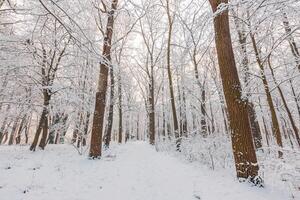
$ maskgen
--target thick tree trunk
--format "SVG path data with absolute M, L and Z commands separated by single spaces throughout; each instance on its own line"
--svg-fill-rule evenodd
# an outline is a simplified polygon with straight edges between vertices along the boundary
M 228 109 L 229 118 L 229 122 L 231 130 L 232 145 L 235 162 L 237 177 L 245 179 L 249 178 L 253 182 L 257 182 L 256 178 L 258 174 L 259 169 L 255 152 L 248 115 L 247 102 L 244 102 L 241 97 L 241 87 L 235 62 L 231 39 L 228 15 L 228 11 L 226 10 L 219 14 L 214 18 L 215 36 L 216 45 L 220 70 L 224 91 L 226 101 Z M 211 5 L 214 13 L 218 10 L 218 6 L 222 3 L 228 3 L 228 0 L 210 0 Z
M 36 150 L 36 147 L 39 141 L 40 134 L 42 133 L 42 138 L 40 141 L 39 145 L 43 150 L 46 145 L 46 142 L 48 130 L 48 112 L 49 114 L 48 108 L 50 101 L 51 97 L 48 93 L 48 90 L 46 89 L 43 90 L 44 101 L 43 105 L 43 109 L 38 126 L 35 134 L 34 139 L 30 147 L 31 152 Z
M 104 40 L 103 49 L 103 60 L 100 66 L 100 72 L 99 76 L 98 89 L 96 93 L 96 98 L 95 109 L 93 119 L 93 123 L 91 137 L 91 143 L 89 156 L 92 158 L 100 158 L 102 154 L 102 145 L 103 125 L 105 110 L 106 100 L 107 84 L 109 68 L 111 61 L 111 47 L 113 34 L 114 20 L 114 14 L 117 8 L 118 0 L 113 0 L 111 6 L 110 11 L 108 11 L 108 17 L 105 36 Z
M 40 135 L 47 120 L 48 110 L 46 107 L 44 107 L 42 112 L 38 126 L 35 134 L 34 139 L 30 147 L 31 152 L 36 150 L 36 147 L 38 143 Z
M 46 92 L 45 90 L 44 95 L 44 106 L 46 109 L 47 114 L 46 114 L 43 119 L 42 117 L 43 122 L 42 131 L 42 137 L 40 141 L 39 146 L 43 151 L 45 147 L 47 143 L 46 144 L 48 134 L 49 126 L 48 119 L 49 109 L 48 111 L 49 104 L 51 97 L 52 96 L 50 96 L 48 91 Z

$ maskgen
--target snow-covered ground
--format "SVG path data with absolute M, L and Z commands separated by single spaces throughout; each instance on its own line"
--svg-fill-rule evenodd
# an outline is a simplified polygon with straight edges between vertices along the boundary
M 232 174 L 219 171 L 213 171 L 200 166 L 185 162 L 169 155 L 166 153 L 156 152 L 154 148 L 146 143 L 140 142 L 135 142 L 124 145 L 114 145 L 111 150 L 107 151 L 101 160 L 90 160 L 85 156 L 79 156 L 74 147 L 66 145 L 47 146 L 46 151 L 29 152 L 27 146 L 0 146 L 0 200 L 90 200 L 94 199 L 113 200 L 220 200 L 286 200 L 290 199 L 289 194 L 274 188 L 267 187 L 261 188 L 253 187 L 246 183 L 238 183 L 235 179 Z

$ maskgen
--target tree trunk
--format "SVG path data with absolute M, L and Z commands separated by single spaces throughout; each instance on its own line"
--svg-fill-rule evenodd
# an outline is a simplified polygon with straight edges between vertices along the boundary
M 167 70 L 169 83 L 170 99 L 171 106 L 172 110 L 173 121 L 175 138 L 176 138 L 176 147 L 177 151 L 180 151 L 181 142 L 180 131 L 178 125 L 178 121 L 176 109 L 174 92 L 173 88 L 173 84 L 171 68 L 171 48 L 172 34 L 174 18 L 173 19 L 170 12 L 169 1 L 170 0 L 166 0 L 167 4 L 167 11 L 169 27 L 168 28 L 168 33 L 167 52 Z
M 248 115 L 247 103 L 242 100 L 241 95 L 241 87 L 235 62 L 234 54 L 233 52 L 231 38 L 229 25 L 228 10 L 226 10 L 214 17 L 215 39 L 221 76 L 224 90 L 225 97 L 228 109 L 229 118 L 229 122 L 231 130 L 232 145 L 237 175 L 238 178 L 247 179 L 257 184 L 259 184 L 256 179 L 259 169 L 255 152 Z M 223 3 L 227 4 L 228 0 L 210 0 L 213 12 L 217 12 L 219 4 Z
M 121 76 L 119 73 L 118 88 L 118 93 L 119 105 L 118 109 L 119 109 L 118 111 L 119 117 L 118 134 L 118 143 L 120 144 L 122 143 L 123 127 L 123 118 L 122 101 L 122 87 L 121 80 Z
M 16 139 L 15 137 L 16 144 L 20 144 L 21 140 L 21 134 L 24 128 L 24 126 L 27 122 L 28 117 L 27 116 L 26 114 L 22 119 L 20 125 L 18 129 Z
M 282 140 L 281 132 L 280 130 L 278 118 L 277 118 L 275 109 L 272 97 L 270 91 L 269 87 L 264 71 L 264 66 L 260 58 L 259 50 L 258 49 L 255 38 L 251 31 L 250 30 L 250 35 L 252 43 L 255 53 L 257 62 L 260 68 L 261 77 L 263 82 L 264 87 L 267 98 L 267 100 L 271 114 L 272 123 L 272 127 L 273 133 L 275 136 L 278 146 L 282 148 L 283 147 Z M 279 151 L 278 153 L 280 158 L 281 158 L 283 154 L 282 151 Z
M 245 31 L 245 28 L 242 21 L 238 18 L 237 14 L 233 11 L 232 12 L 234 16 L 234 20 L 236 27 L 236 29 L 238 34 L 239 42 L 241 48 L 242 54 L 242 72 L 243 70 L 245 89 L 249 84 L 250 79 L 249 72 L 249 62 L 247 52 L 247 48 L 246 44 L 247 40 L 247 35 Z M 258 122 L 256 118 L 256 114 L 253 103 L 251 102 L 250 101 L 251 97 L 251 93 L 247 92 L 246 91 L 246 95 L 248 103 L 248 110 L 250 123 L 251 127 L 251 131 L 254 139 L 254 142 L 256 149 L 260 149 L 262 146 L 262 138 Z
M 83 134 L 82 129 L 83 119 L 83 115 L 84 114 L 80 113 L 80 117 L 79 126 L 78 126 L 79 128 L 77 138 L 78 138 L 77 141 L 77 148 L 80 148 L 81 144 L 82 146 Z
M 110 72 L 110 99 L 109 112 L 107 128 L 107 131 L 105 135 L 104 144 L 106 148 L 109 148 L 110 143 L 111 139 L 112 127 L 113 123 L 114 99 L 114 78 L 113 65 L 111 65 Z
M 296 92 L 294 88 L 293 83 L 291 79 L 289 79 L 289 83 L 291 88 L 294 100 L 297 108 L 298 114 L 299 120 L 300 118 L 300 108 L 299 101 L 297 97 Z
M 300 54 L 296 43 L 294 38 L 292 34 L 292 30 L 290 26 L 288 18 L 286 13 L 284 11 L 283 16 L 283 23 L 287 37 L 287 39 L 289 43 L 292 53 L 295 59 L 296 65 L 299 71 L 300 71 Z
M 73 131 L 72 136 L 71 143 L 74 144 L 75 144 L 79 137 L 79 135 L 80 123 L 77 122 L 81 120 L 81 111 L 80 109 L 76 112 L 78 112 L 77 115 L 75 122 L 75 127 Z
M 148 110 L 149 114 L 149 141 L 151 145 L 155 145 L 155 110 L 154 89 L 154 83 L 153 70 L 153 66 L 151 66 L 151 71 L 149 87 L 149 99 L 148 99 L 150 106 L 149 104 L 150 109 Z
M 45 147 L 47 143 L 46 144 L 48 134 L 49 126 L 48 119 L 49 109 L 48 111 L 49 104 L 51 97 L 52 96 L 50 96 L 48 91 L 44 91 L 44 106 L 46 109 L 46 114 L 43 119 L 42 117 L 43 122 L 42 125 L 43 125 L 42 128 L 42 137 L 40 141 L 39 146 L 43 151 Z
M 27 120 L 27 122 L 25 128 L 25 134 L 24 132 L 25 138 L 25 144 L 28 144 L 28 141 L 29 137 L 28 139 L 29 132 L 31 125 L 32 115 L 30 115 Z
M 206 92 L 203 84 L 201 92 L 201 135 L 205 137 L 207 137 L 207 125 L 205 115 L 206 117 Z
M 98 86 L 98 89 L 96 93 L 96 98 L 95 109 L 93 119 L 93 123 L 91 137 L 91 143 L 89 156 L 92 158 L 100 158 L 102 154 L 102 140 L 103 124 L 105 112 L 106 98 L 107 85 L 108 75 L 108 68 L 111 62 L 111 47 L 113 34 L 114 18 L 114 14 L 117 8 L 118 0 L 113 0 L 111 4 L 111 8 L 108 12 L 108 17 L 105 36 L 104 40 L 103 49 L 103 53 L 102 55 L 104 60 L 101 62 Z
M 44 126 L 45 126 L 45 121 L 47 121 L 48 108 L 44 107 L 42 112 L 38 126 L 35 134 L 34 139 L 30 147 L 31 152 L 36 150 L 37 143 L 38 145 L 39 138 Z
M 8 119 L 7 115 L 4 119 L 4 121 L 2 123 L 0 130 L 0 146 L 2 144 L 3 136 L 4 138 L 5 128 L 7 124 Z M 10 104 L 9 104 L 6 109 L 5 112 L 8 113 L 9 113 L 10 108 Z
M 291 112 L 286 101 L 283 93 L 280 86 L 277 82 L 276 78 L 275 77 L 274 71 L 271 64 L 270 55 L 268 58 L 268 65 L 275 84 L 276 85 L 278 90 L 283 103 L 285 109 L 288 115 L 288 117 L 292 126 L 294 133 L 295 134 L 298 145 L 300 146 L 300 140 L 299 133 L 298 129 L 294 120 Z
M 55 136 L 56 134 L 54 133 L 59 132 L 52 127 L 54 127 L 58 125 L 61 120 L 61 116 L 59 114 L 55 114 L 52 121 L 50 130 L 48 139 L 48 143 L 50 144 L 54 144 L 55 142 Z
M 84 135 L 82 141 L 82 146 L 86 146 L 87 141 L 86 143 L 86 141 L 88 133 L 89 126 L 90 116 L 90 112 L 88 111 L 86 115 L 86 118 L 84 126 Z
M 18 121 L 19 123 L 18 116 L 15 120 L 15 122 L 13 124 L 11 132 L 9 139 L 8 145 L 12 145 L 15 138 L 16 131 L 18 126 Z

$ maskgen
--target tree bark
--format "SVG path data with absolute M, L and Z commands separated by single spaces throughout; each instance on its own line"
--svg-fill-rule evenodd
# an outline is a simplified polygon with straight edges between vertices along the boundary
M 233 10 L 232 12 L 234 16 L 234 21 L 236 26 L 237 34 L 238 32 L 239 43 L 241 48 L 242 54 L 242 72 L 243 70 L 245 89 L 249 84 L 250 79 L 249 72 L 249 62 L 247 52 L 247 48 L 246 44 L 247 40 L 247 35 L 245 31 L 245 28 L 241 21 L 238 17 L 236 13 Z M 260 149 L 262 146 L 262 138 L 260 128 L 258 122 L 256 118 L 256 113 L 254 108 L 254 104 L 250 101 L 251 97 L 251 93 L 247 92 L 246 96 L 248 103 L 248 110 L 250 123 L 251 127 L 251 131 L 253 136 L 254 142 L 256 149 Z
M 39 138 L 44 126 L 45 126 L 45 121 L 47 121 L 48 108 L 44 107 L 42 112 L 38 126 L 35 134 L 34 139 L 30 147 L 31 152 L 36 150 L 37 143 L 38 145 Z
M 237 175 L 238 178 L 247 179 L 257 184 L 261 184 L 257 181 L 258 171 L 259 169 L 255 152 L 248 115 L 247 102 L 244 102 L 241 97 L 241 87 L 235 62 L 234 54 L 233 52 L 231 38 L 229 25 L 228 10 L 226 10 L 214 17 L 215 39 L 220 70 L 224 91 L 226 101 L 228 109 L 229 118 L 229 122 L 231 130 L 232 145 Z M 218 6 L 222 3 L 228 4 L 228 0 L 209 0 L 214 13 L 218 10 Z
M 276 78 L 275 77 L 274 71 L 271 64 L 270 55 L 268 58 L 268 65 L 275 84 L 276 85 L 278 90 L 283 103 L 285 109 L 288 115 L 288 117 L 292 126 L 294 133 L 296 137 L 296 140 L 299 146 L 300 146 L 300 142 L 299 131 L 294 120 L 291 112 L 286 101 L 283 93 L 280 86 L 277 82 Z
M 16 139 L 15 137 L 16 144 L 20 144 L 21 140 L 21 135 L 23 131 L 24 127 L 24 126 L 27 122 L 27 120 L 28 118 L 26 114 L 22 119 L 20 125 L 18 129 Z
M 272 97 L 270 91 L 269 85 L 268 84 L 267 79 L 264 72 L 264 66 L 261 60 L 260 55 L 256 42 L 255 37 L 251 31 L 250 30 L 250 35 L 253 47 L 255 52 L 256 58 L 256 60 L 260 68 L 261 77 L 263 82 L 264 87 L 267 98 L 267 100 L 269 107 L 271 113 L 272 125 L 273 134 L 275 135 L 276 141 L 279 147 L 282 148 L 283 146 L 282 141 L 281 130 L 280 132 L 279 122 L 276 113 Z M 283 154 L 282 151 L 279 150 L 278 154 L 280 158 L 284 155 Z
M 150 105 L 149 106 L 149 111 L 148 109 L 149 115 L 149 141 L 151 145 L 155 145 L 155 110 L 154 89 L 154 77 L 153 67 L 155 66 L 151 66 L 150 78 L 149 86 L 149 97 L 148 101 Z
M 47 114 L 42 118 L 40 119 L 43 120 L 42 127 L 42 137 L 40 141 L 39 146 L 43 151 L 45 147 L 47 143 L 46 144 L 48 134 L 49 126 L 48 120 L 49 108 L 48 110 L 50 100 L 51 98 L 51 94 L 50 96 L 48 91 L 46 92 L 45 90 L 44 95 L 44 107 L 46 108 L 46 112 Z
M 106 97 L 107 85 L 109 66 L 111 62 L 111 47 L 113 34 L 114 20 L 114 14 L 117 8 L 118 0 L 113 0 L 111 4 L 111 8 L 108 12 L 108 17 L 105 36 L 104 38 L 103 51 L 103 61 L 101 62 L 98 86 L 98 89 L 96 93 L 96 98 L 95 109 L 93 117 L 93 123 L 91 137 L 91 143 L 89 156 L 92 158 L 100 158 L 102 154 L 102 142 L 103 128 L 104 114 L 105 116 Z
M 19 120 L 17 119 L 20 117 L 17 117 L 14 122 L 12 128 L 8 143 L 8 145 L 13 145 L 13 140 L 14 142 L 16 132 L 18 125 Z
M 300 53 L 298 49 L 297 45 L 294 38 L 292 34 L 292 30 L 290 26 L 288 18 L 286 13 L 284 11 L 283 16 L 283 23 L 287 37 L 288 42 L 291 49 L 291 51 L 295 59 L 296 65 L 296 66 L 300 72 Z
M 171 106 L 172 110 L 173 121 L 175 138 L 176 138 L 176 147 L 177 151 L 180 151 L 181 141 L 180 131 L 178 125 L 178 121 L 176 109 L 174 92 L 173 88 L 173 84 L 171 68 L 171 50 L 172 32 L 173 28 L 174 18 L 172 18 L 170 9 L 169 0 L 166 0 L 166 6 L 168 18 L 168 24 L 169 22 L 168 31 L 167 51 L 167 71 L 169 83 L 170 99 Z
M 104 142 L 106 144 L 104 144 L 106 148 L 109 148 L 110 143 L 111 139 L 112 127 L 113 123 L 114 99 L 114 74 L 113 67 L 111 64 L 110 73 L 110 99 L 109 112 L 107 128 L 107 131 L 105 135 Z

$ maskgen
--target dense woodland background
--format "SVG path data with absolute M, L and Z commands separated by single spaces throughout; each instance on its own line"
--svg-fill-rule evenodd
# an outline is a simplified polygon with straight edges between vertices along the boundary
M 261 185 L 262 181 L 274 180 L 286 182 L 292 194 L 300 190 L 300 156 L 299 152 L 300 144 L 300 0 L 231 0 L 228 4 L 226 0 L 86 0 L 0 0 L 0 144 L 5 145 L 31 144 L 30 150 L 46 149 L 48 144 L 72 143 L 81 155 L 88 150 L 92 158 L 101 157 L 102 145 L 107 149 L 111 141 L 122 143 L 134 140 L 146 140 L 160 151 L 176 152 L 191 161 L 198 161 L 212 168 L 237 168 L 237 177 L 248 178 L 256 184 Z M 226 22 L 229 15 L 230 34 L 226 28 Z M 232 43 L 234 57 L 229 57 Z

